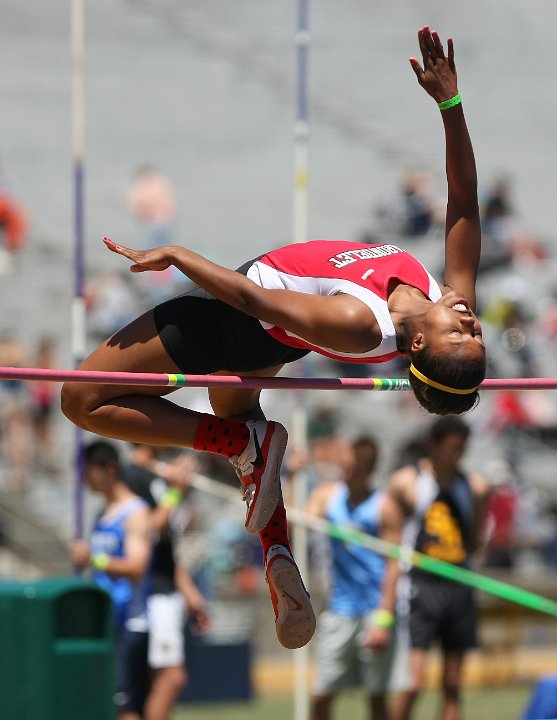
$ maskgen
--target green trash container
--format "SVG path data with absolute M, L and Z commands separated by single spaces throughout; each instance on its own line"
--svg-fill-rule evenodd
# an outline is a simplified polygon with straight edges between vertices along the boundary
M 109 596 L 92 582 L 73 577 L 43 579 L 35 582 L 0 582 L 0 703 L 2 720 L 113 720 L 116 716 L 113 700 L 114 684 L 114 637 L 112 604 Z

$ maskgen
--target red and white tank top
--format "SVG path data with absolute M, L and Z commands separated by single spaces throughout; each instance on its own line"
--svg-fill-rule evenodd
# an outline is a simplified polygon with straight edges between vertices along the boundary
M 302 338 L 279 327 L 260 321 L 263 328 L 277 340 L 291 347 L 309 349 L 336 360 L 348 362 L 369 363 L 385 362 L 401 354 L 397 349 L 395 329 L 388 308 L 388 289 L 391 281 L 395 280 L 418 289 L 435 303 L 442 295 L 439 285 L 418 260 L 404 250 L 392 244 L 369 244 L 347 241 L 316 240 L 311 242 L 290 245 L 271 251 L 254 262 L 247 272 L 247 277 L 262 287 L 269 289 L 285 289 L 315 295 L 328 296 L 342 293 L 352 295 L 366 304 L 372 311 L 380 327 L 382 338 L 379 346 L 364 353 L 344 353 L 328 348 L 313 345 Z

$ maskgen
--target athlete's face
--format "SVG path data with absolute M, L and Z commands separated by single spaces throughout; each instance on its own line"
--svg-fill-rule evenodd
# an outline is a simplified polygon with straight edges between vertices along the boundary
M 438 301 L 432 305 L 425 316 L 422 331 L 419 335 L 419 347 L 427 346 L 430 353 L 434 355 L 450 353 L 456 355 L 464 361 L 485 357 L 485 347 L 480 323 L 470 308 L 467 300 L 451 290 Z

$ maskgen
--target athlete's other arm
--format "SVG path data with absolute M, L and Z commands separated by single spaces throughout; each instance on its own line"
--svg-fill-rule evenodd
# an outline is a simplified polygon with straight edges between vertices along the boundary
M 246 314 L 282 328 L 299 336 L 313 344 L 328 347 L 341 352 L 364 352 L 377 346 L 381 340 L 381 334 L 373 313 L 363 302 L 349 295 L 319 296 L 285 290 L 270 290 L 261 287 L 242 274 L 216 264 L 188 249 L 177 246 L 166 246 L 143 251 L 120 246 L 105 238 L 105 243 L 109 249 L 131 260 L 133 264 L 130 268 L 131 272 L 158 271 L 163 270 L 173 265 L 198 285 L 218 299 Z
M 454 290 L 463 294 L 470 304 L 471 309 L 475 311 L 476 299 L 475 288 L 481 249 L 481 235 L 479 209 L 477 193 L 477 175 L 473 149 L 462 106 L 459 104 L 441 112 L 445 135 L 448 191 L 445 243 L 445 283 Z M 457 74 L 454 59 L 454 50 L 452 38 L 447 41 L 447 56 L 437 33 L 424 26 L 417 34 L 424 67 L 414 58 L 409 59 L 420 85 L 438 102 L 447 101 L 458 94 Z

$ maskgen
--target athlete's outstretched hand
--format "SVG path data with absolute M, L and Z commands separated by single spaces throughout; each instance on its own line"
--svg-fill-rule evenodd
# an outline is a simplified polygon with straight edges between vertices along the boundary
M 110 238 L 106 237 L 102 239 L 109 250 L 125 257 L 134 263 L 129 270 L 136 273 L 147 271 L 163 271 L 172 265 L 172 247 L 162 247 L 145 250 L 137 250 L 129 248 L 116 244 Z
M 453 41 L 450 37 L 447 41 L 447 54 L 446 56 L 437 31 L 431 31 L 427 25 L 418 30 L 418 40 L 423 62 L 423 67 L 415 57 L 410 58 L 410 63 L 420 84 L 430 96 L 438 102 L 442 102 L 454 97 L 458 92 L 456 67 L 454 61 L 454 52 Z

